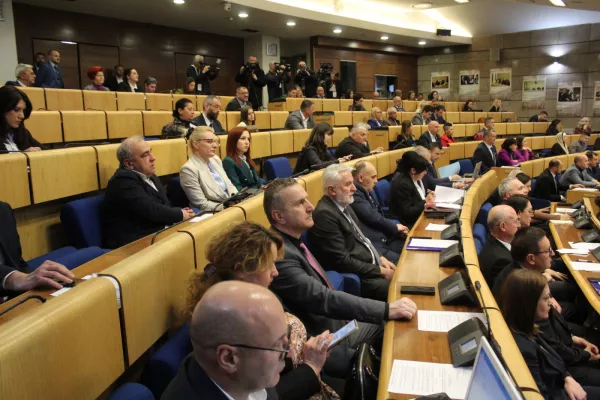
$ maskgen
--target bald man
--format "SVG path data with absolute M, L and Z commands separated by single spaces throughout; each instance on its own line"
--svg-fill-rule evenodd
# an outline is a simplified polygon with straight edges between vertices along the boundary
M 514 209 L 507 205 L 500 205 L 492 208 L 489 213 L 487 223 L 490 234 L 479 255 L 479 265 L 489 287 L 493 287 L 494 282 L 499 273 L 507 266 L 512 263 L 511 248 L 511 243 L 517 231 L 520 227 L 520 221 Z
M 436 121 L 431 121 L 428 125 L 428 130 L 422 134 L 418 140 L 417 139 L 417 144 L 422 146 L 428 149 L 430 148 L 432 143 L 441 143 L 441 138 L 438 132 L 441 125 Z
M 288 327 L 281 304 L 274 294 L 267 289 L 260 286 L 240 281 L 227 281 L 216 284 L 208 290 L 196 306 L 191 319 L 190 334 L 193 350 L 184 360 L 176 376 L 162 395 L 161 400 L 230 399 L 262 399 L 273 400 L 279 398 L 273 388 L 279 382 L 279 374 L 284 368 L 289 346 Z
M 599 183 L 592 177 L 588 174 L 589 162 L 588 157 L 584 154 L 575 156 L 573 165 L 568 168 L 562 175 L 560 179 L 560 184 L 565 187 L 569 187 L 572 185 L 581 185 L 592 188 L 597 187 Z

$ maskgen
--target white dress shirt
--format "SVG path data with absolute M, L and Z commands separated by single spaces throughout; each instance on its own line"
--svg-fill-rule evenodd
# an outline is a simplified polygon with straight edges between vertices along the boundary
M 416 181 L 413 181 L 413 182 L 416 187 L 418 192 L 423 200 L 427 199 L 426 198 L 426 194 L 424 186 L 422 181 L 420 180 Z
M 150 178 L 143 174 L 137 171 L 133 170 L 135 172 L 141 176 L 144 181 L 156 191 L 158 192 L 158 190 L 154 183 Z

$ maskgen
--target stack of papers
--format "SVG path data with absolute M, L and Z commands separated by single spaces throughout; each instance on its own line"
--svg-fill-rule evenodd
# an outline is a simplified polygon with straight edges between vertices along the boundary
M 449 364 L 442 364 L 401 360 L 394 360 L 388 388 L 388 392 L 424 396 L 443 392 L 453 399 L 465 399 L 472 372 L 472 368 L 456 368 Z
M 444 203 L 436 202 L 435 205 L 438 208 L 442 208 L 455 209 L 459 210 L 463 207 L 462 206 L 457 204 L 451 203 Z
M 594 188 L 575 188 L 570 190 L 579 191 L 591 192 L 595 192 L 598 190 Z
M 416 238 L 412 238 L 407 247 L 408 250 L 420 250 L 441 251 L 450 246 L 459 242 L 456 240 L 442 240 L 430 239 Z
M 564 248 L 566 249 L 558 249 L 557 252 L 561 254 L 583 255 L 587 255 L 589 254 L 589 250 L 587 249 L 576 249 L 578 248 L 572 249 L 568 249 Z
M 574 249 L 580 249 L 593 250 L 600 246 L 600 243 L 595 243 L 577 242 L 569 242 L 569 245 Z
M 455 189 L 450 187 L 440 186 L 436 186 L 435 191 L 435 203 L 454 203 L 458 201 L 464 197 L 465 191 L 461 189 Z
M 440 232 L 444 230 L 449 227 L 450 227 L 450 225 L 444 224 L 439 224 L 429 223 L 427 227 L 424 229 L 427 231 L 438 231 Z
M 569 214 L 569 215 L 574 212 L 578 210 L 570 208 L 556 208 L 556 213 Z
M 458 312 L 442 311 L 436 311 L 418 310 L 417 314 L 418 330 L 422 331 L 439 332 L 447 332 L 463 322 L 474 317 L 478 318 L 487 326 L 485 315 L 482 313 Z
M 555 224 L 568 224 L 573 225 L 573 221 L 571 220 L 551 220 L 548 222 Z
M 600 263 L 584 262 L 571 262 L 572 267 L 576 270 L 580 270 L 594 272 L 600 272 Z

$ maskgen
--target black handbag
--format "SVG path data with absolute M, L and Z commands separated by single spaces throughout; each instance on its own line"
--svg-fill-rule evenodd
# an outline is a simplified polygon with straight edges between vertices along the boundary
M 359 347 L 355 358 L 350 376 L 346 383 L 344 393 L 344 400 L 371 400 L 377 398 L 378 378 L 381 360 L 374 348 L 370 344 L 363 343 Z

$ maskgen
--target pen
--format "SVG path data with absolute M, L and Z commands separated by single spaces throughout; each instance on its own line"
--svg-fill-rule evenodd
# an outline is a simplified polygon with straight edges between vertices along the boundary
M 594 263 L 594 261 L 588 260 L 578 259 L 575 261 L 579 262 L 590 263 Z

